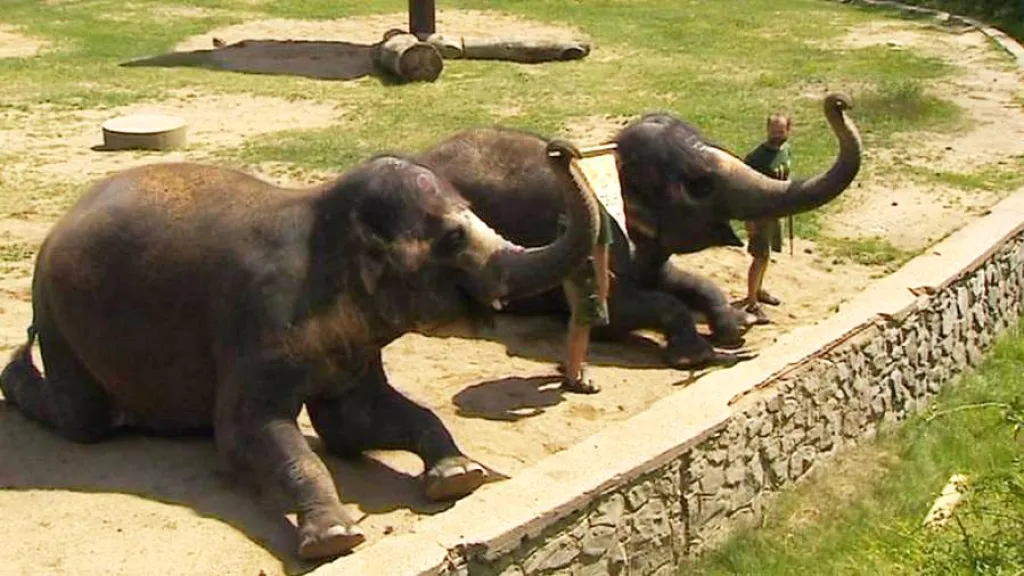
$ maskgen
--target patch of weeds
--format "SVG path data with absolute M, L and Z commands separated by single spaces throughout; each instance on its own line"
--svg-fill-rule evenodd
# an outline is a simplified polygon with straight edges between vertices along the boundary
M 855 111 L 864 137 L 883 141 L 892 134 L 914 130 L 949 131 L 966 129 L 968 121 L 963 109 L 955 103 L 927 94 L 920 81 L 912 79 L 882 82 L 874 88 L 862 92 L 855 97 Z
M 20 243 L 0 244 L 0 262 L 11 263 L 20 262 L 34 258 L 37 247 L 30 243 L 18 242 Z
M 1008 192 L 1024 186 L 1024 156 L 1018 156 L 1008 159 L 988 164 L 972 172 L 963 172 L 936 170 L 915 166 L 903 166 L 912 174 L 920 180 L 942 184 L 967 190 L 994 192 Z
M 948 383 L 932 403 L 931 411 L 910 416 L 901 426 L 882 425 L 875 440 L 844 451 L 824 467 L 817 467 L 806 481 L 783 492 L 767 510 L 761 527 L 744 530 L 704 556 L 681 567 L 679 574 L 784 576 L 803 574 L 949 575 L 954 574 L 1016 575 L 1024 572 L 1024 464 L 1022 460 L 1024 416 L 1024 334 L 1019 327 L 1000 337 L 981 367 Z M 965 474 L 969 488 L 948 525 L 937 529 L 923 527 L 923 518 L 952 474 Z
M 867 238 L 822 238 L 818 241 L 828 256 L 841 261 L 849 261 L 868 266 L 885 266 L 888 270 L 897 268 L 914 257 L 918 253 L 896 247 L 884 238 L 876 236 Z

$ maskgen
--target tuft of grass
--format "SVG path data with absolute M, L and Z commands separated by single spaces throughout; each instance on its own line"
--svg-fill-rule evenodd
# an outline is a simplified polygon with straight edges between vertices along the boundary
M 943 184 L 963 189 L 990 192 L 1009 192 L 1024 186 L 1024 156 L 1019 156 L 986 165 L 972 172 L 947 171 L 905 166 L 910 172 L 921 180 Z
M 9 244 L 0 244 L 0 262 L 7 263 L 13 263 L 22 262 L 34 258 L 36 252 L 37 246 L 27 243 L 20 242 Z
M 888 136 L 916 129 L 926 129 L 932 131 L 949 131 L 962 130 L 968 127 L 968 120 L 962 108 L 951 102 L 928 94 L 920 81 L 913 79 L 884 81 L 856 96 L 857 119 L 865 125 L 864 137 L 876 145 L 884 144 Z
M 824 250 L 831 257 L 841 261 L 851 261 L 862 265 L 873 266 L 884 266 L 888 269 L 895 269 L 916 256 L 917 252 L 905 250 L 895 246 L 883 237 L 875 236 L 866 238 L 825 238 L 821 239 Z
M 1024 450 L 1024 333 L 1019 327 L 1000 338 L 983 365 L 975 372 L 964 375 L 938 395 L 928 411 L 910 417 L 901 427 L 883 426 L 876 439 L 840 455 L 825 468 L 816 470 L 808 481 L 783 493 L 766 515 L 762 527 L 741 532 L 704 558 L 687 563 L 679 574 L 721 575 L 862 574 L 900 575 L 905 574 L 1022 574 L 1024 567 Z M 948 526 L 937 530 L 922 527 L 923 518 L 949 477 L 957 472 L 967 475 L 970 487 Z

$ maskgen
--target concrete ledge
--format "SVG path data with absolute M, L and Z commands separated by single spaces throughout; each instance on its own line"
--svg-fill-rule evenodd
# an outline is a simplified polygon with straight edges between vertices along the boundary
M 452 575 L 619 574 L 669 576 L 681 560 L 714 545 L 736 528 L 759 519 L 765 504 L 782 488 L 803 478 L 814 466 L 848 445 L 872 436 L 881 423 L 901 419 L 920 409 L 959 372 L 980 362 L 994 337 L 1017 322 L 1024 304 L 1024 196 L 1023 189 L 892 274 L 876 282 L 825 321 L 788 332 L 755 360 L 709 374 L 625 421 L 618 422 L 504 482 L 485 487 L 444 514 L 420 520 L 409 534 L 390 537 L 317 569 L 313 575 Z M 1024 49 L 994 29 L 987 33 L 1024 63 Z M 853 0 L 857 4 L 895 5 L 887 1 Z M 912 7 L 915 12 L 943 13 Z

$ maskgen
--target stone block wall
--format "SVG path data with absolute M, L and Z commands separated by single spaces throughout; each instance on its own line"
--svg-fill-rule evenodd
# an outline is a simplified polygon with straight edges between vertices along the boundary
M 846 445 L 873 436 L 881 422 L 900 420 L 927 405 L 928 400 L 965 368 L 979 364 L 995 336 L 1017 322 L 1021 315 L 1024 290 L 1024 234 L 1018 233 L 974 267 L 931 294 L 922 294 L 908 311 L 868 324 L 835 347 L 763 388 L 740 398 L 732 406 L 733 416 L 715 433 L 669 463 L 594 499 L 583 509 L 547 526 L 540 534 L 523 540 L 514 550 L 498 552 L 469 546 L 450 559 L 444 574 L 476 576 L 584 576 L 598 575 L 669 576 L 681 561 L 716 544 L 737 527 L 759 519 L 766 504 L 779 489 L 805 477 L 815 466 Z

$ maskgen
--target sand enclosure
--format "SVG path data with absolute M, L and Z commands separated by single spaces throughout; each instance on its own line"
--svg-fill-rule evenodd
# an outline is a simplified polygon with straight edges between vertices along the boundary
M 0 406 L 0 451 L 5 459 L 0 494 L 0 563 L 9 573 L 99 575 L 152 573 L 156 566 L 161 574 L 275 575 L 309 568 L 290 560 L 294 545 L 290 525 L 274 518 L 221 468 L 211 443 L 200 439 L 123 438 L 90 447 L 67 443 Z M 594 396 L 560 394 L 553 364 L 562 356 L 563 327 L 555 320 L 504 321 L 475 339 L 456 332 L 441 336 L 407 335 L 384 350 L 388 373 L 395 385 L 442 416 L 465 451 L 496 471 L 511 476 L 614 422 L 631 416 L 687 382 L 691 374 L 661 368 L 655 346 L 595 343 L 592 364 L 604 391 Z M 171 101 L 136 105 L 116 110 L 75 112 L 30 131 L 18 127 L 49 117 L 44 110 L 0 118 L 0 146 L 17 158 L 4 177 L 79 180 L 140 163 L 188 158 L 204 159 L 217 147 L 283 129 L 316 128 L 348 112 L 324 105 L 255 97 L 177 93 Z M 963 105 L 975 121 L 974 132 L 958 135 L 910 135 L 902 152 L 927 165 L 940 153 L 943 170 L 967 169 L 1021 153 L 1024 140 L 1024 110 L 1012 107 L 1019 75 L 1005 68 L 980 34 L 951 35 L 902 24 L 853 29 L 848 37 L 861 43 L 886 44 L 898 33 L 899 49 L 932 50 L 963 69 L 961 77 L 952 83 L 928 87 Z M 828 225 L 848 236 L 884 235 L 906 247 L 924 247 L 977 214 L 933 201 L 953 194 L 983 210 L 995 197 L 921 185 L 890 177 L 885 168 L 892 151 L 868 149 L 865 165 L 872 167 L 851 191 L 845 210 L 831 218 Z M 817 322 L 866 285 L 878 269 L 823 260 L 813 243 L 798 240 L 794 256 L 776 255 L 768 283 L 784 305 L 769 311 L 777 323 L 751 331 L 749 344 L 762 349 L 792 327 Z M 422 500 L 416 476 L 422 469 L 417 459 L 405 453 L 386 453 L 348 464 L 328 457 L 347 501 L 372 541 L 412 530 L 418 518 L 444 509 Z M 164 111 L 187 117 L 194 146 L 172 154 L 109 154 L 89 149 L 99 143 L 98 122 L 112 115 L 138 111 Z M 383 30 L 404 23 L 403 15 L 311 23 L 272 21 L 217 30 L 186 42 L 181 48 L 208 48 L 214 36 L 229 42 L 255 38 L 344 38 L 351 41 L 376 41 Z M 0 270 L 0 344 L 7 350 L 22 341 L 29 318 L 31 260 L 10 258 Z M 749 259 L 742 249 L 719 249 L 679 260 L 712 277 L 738 298 Z M 52 222 L 51 214 L 32 214 L 0 219 L 0 243 L 7 254 L 36 248 Z M 509 21 L 485 12 L 440 12 L 451 28 L 489 33 Z M 565 133 L 599 142 L 625 119 L 590 118 L 565 128 Z M 303 417 L 307 436 L 316 436 Z M 266 121 L 249 122 L 255 114 Z

